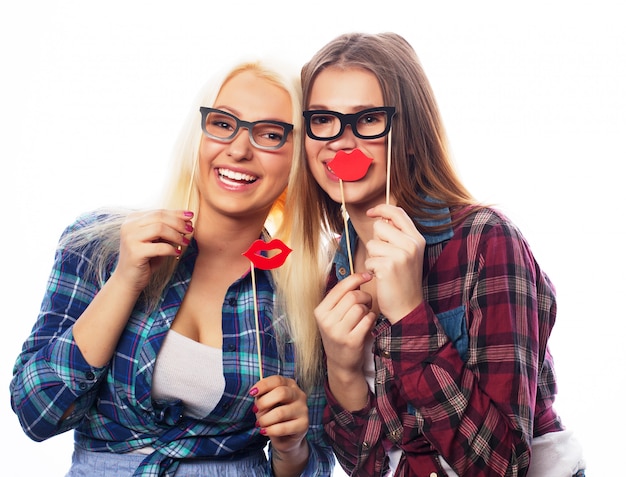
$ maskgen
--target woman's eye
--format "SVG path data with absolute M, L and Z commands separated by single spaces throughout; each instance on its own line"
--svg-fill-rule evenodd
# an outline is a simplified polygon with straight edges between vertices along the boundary
M 360 118 L 359 122 L 367 124 L 370 124 L 378 122 L 381 120 L 380 115 L 376 114 L 367 114 L 369 115 L 365 115 Z
M 257 124 L 254 129 L 255 138 L 257 143 L 266 146 L 272 146 L 277 144 L 281 142 L 284 136 L 284 132 L 283 129 L 274 125 L 269 125 Z
M 317 115 L 312 118 L 312 123 L 317 124 L 326 124 L 332 121 L 334 117 L 328 116 L 323 116 Z
M 234 127 L 231 123 L 224 121 L 214 121 L 213 124 L 215 127 L 229 130 L 233 130 L 235 128 Z

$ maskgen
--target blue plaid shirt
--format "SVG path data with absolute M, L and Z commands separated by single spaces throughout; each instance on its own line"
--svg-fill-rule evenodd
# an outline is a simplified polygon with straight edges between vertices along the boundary
M 190 281 L 197 254 L 196 244 L 192 241 L 164 292 L 158 309 L 148 314 L 140 303 L 135 306 L 112 359 L 105 367 L 92 367 L 85 361 L 73 337 L 72 326 L 99 291 L 96 281 L 85 279 L 82 272 L 90 256 L 89 248 L 80 254 L 61 249 L 57 251 L 39 316 L 16 361 L 10 386 L 12 408 L 16 413 L 26 434 L 37 442 L 75 428 L 75 444 L 90 451 L 124 453 L 149 446 L 155 449 L 135 472 L 135 476 L 173 476 L 181 458 L 223 458 L 264 448 L 268 440 L 255 426 L 255 416 L 252 411 L 253 399 L 247 392 L 259 378 L 252 283 L 249 272 L 233 283 L 227 291 L 223 306 L 223 369 L 226 383 L 223 396 L 214 410 L 202 420 L 184 416 L 182 402 L 154 402 L 151 397 L 152 378 L 157 354 L 181 304 Z M 264 376 L 279 375 L 294 378 L 293 347 L 289 344 L 281 358 L 274 335 L 274 326 L 281 318 L 273 316 L 273 283 L 269 272 L 255 269 Z M 323 440 L 322 413 L 325 401 L 323 388 L 309 394 L 310 427 L 307 437 L 310 449 L 309 463 L 302 476 L 330 476 L 334 463 L 332 452 Z M 73 404 L 75 409 L 65 420 L 60 417 Z M 78 221 L 72 227 L 80 227 L 84 220 L 96 220 L 93 216 Z M 272 475 L 271 464 L 268 460 L 267 475 Z

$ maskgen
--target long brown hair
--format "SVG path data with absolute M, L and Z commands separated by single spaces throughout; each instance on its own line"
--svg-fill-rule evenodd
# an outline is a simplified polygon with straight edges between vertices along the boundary
M 339 36 L 320 49 L 301 70 L 304 109 L 308 107 L 311 88 L 318 74 L 326 68 L 361 68 L 375 74 L 381 87 L 385 104 L 396 108 L 391 137 L 391 189 L 398 206 L 404 209 L 409 216 L 419 219 L 441 219 L 448 216 L 455 222 L 462 220 L 462 214 L 450 215 L 457 210 L 476 203 L 457 175 L 449 153 L 446 134 L 432 89 L 415 51 L 403 37 L 394 33 L 369 34 L 365 33 L 350 33 Z M 287 199 L 288 222 L 292 227 L 293 256 L 281 276 L 287 310 L 291 323 L 297 323 L 302 335 L 299 361 L 303 367 L 299 374 L 313 380 L 321 378 L 320 357 L 321 343 L 312 312 L 323 297 L 326 277 L 336 235 L 343 231 L 343 222 L 339 204 L 335 202 L 317 185 L 304 159 L 299 176 Z M 437 232 L 441 227 L 428 227 L 415 223 L 420 232 Z M 446 205 L 451 214 L 439 212 Z M 433 199 L 439 205 L 433 208 Z
M 403 37 L 394 33 L 371 34 L 361 33 L 352 33 L 339 36 L 324 47 L 302 68 L 303 104 L 307 107 L 312 86 L 317 75 L 326 68 L 363 68 L 376 76 L 381 87 L 385 104 L 396 107 L 396 114 L 393 120 L 391 179 L 391 187 L 398 206 L 404 209 L 410 216 L 422 219 L 432 218 L 434 200 L 453 209 L 471 204 L 474 200 L 457 175 L 448 150 L 447 137 L 433 91 L 415 51 Z M 323 201 L 329 219 L 339 232 L 342 226 L 339 204 L 327 199 Z M 427 227 L 421 227 L 421 232 L 427 232 Z M 318 186 L 318 194 L 324 194 Z

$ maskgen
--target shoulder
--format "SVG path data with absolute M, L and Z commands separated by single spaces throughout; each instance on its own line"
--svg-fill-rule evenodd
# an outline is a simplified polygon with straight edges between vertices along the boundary
M 119 227 L 131 211 L 132 210 L 124 209 L 101 208 L 81 213 L 65 228 L 63 235 L 79 232 L 88 229 L 93 229 L 108 225 L 111 227 Z
M 491 207 L 476 207 L 466 215 L 464 219 L 457 227 L 454 232 L 454 238 L 467 249 L 468 253 L 475 256 L 490 254 L 501 254 L 518 257 L 515 260 L 534 261 L 533 254 L 527 241 L 520 230 L 506 214 L 501 211 Z
M 68 254 L 91 255 L 95 253 L 108 253 L 109 249 L 118 250 L 120 226 L 131 211 L 123 209 L 98 209 L 83 213 L 76 217 L 74 221 L 65 228 L 58 242 L 57 250 L 64 255 Z
M 456 233 L 460 232 L 465 236 L 483 236 L 487 237 L 492 236 L 508 236 L 517 239 L 523 240 L 523 235 L 517 226 L 503 212 L 491 207 L 475 207 L 465 216 L 465 220 L 461 223 Z

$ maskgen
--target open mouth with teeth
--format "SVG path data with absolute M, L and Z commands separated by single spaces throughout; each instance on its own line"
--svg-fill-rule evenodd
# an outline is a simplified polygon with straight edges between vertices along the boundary
M 221 168 L 217 170 L 219 177 L 222 181 L 235 185 L 248 184 L 254 183 L 258 178 L 258 177 L 243 173 L 234 171 L 227 169 Z

